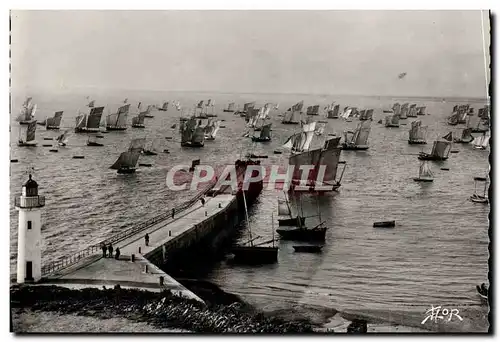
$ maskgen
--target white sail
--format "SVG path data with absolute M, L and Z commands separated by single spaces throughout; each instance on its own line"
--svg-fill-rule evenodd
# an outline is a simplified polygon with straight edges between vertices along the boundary
M 326 125 L 323 123 L 319 123 L 321 124 L 318 124 L 315 130 L 315 134 L 318 135 L 318 136 L 323 134 L 324 133 L 325 127 Z
M 419 169 L 419 178 L 422 179 L 432 179 L 433 177 L 430 167 L 427 161 L 422 161 L 422 162 Z
M 482 145 L 483 148 L 486 148 L 488 146 L 490 138 L 490 136 L 488 136 L 484 137 L 484 138 L 481 145 Z

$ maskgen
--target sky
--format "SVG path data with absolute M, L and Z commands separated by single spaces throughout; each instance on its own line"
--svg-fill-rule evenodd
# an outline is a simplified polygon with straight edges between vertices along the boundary
M 121 89 L 269 93 L 297 93 L 394 96 L 485 97 L 486 89 L 480 11 L 182 11 L 11 11 L 11 78 L 13 91 L 29 88 L 53 90 L 91 87 Z M 489 20 L 484 12 L 486 50 L 489 54 Z M 398 75 L 405 72 L 406 76 L 399 80 Z

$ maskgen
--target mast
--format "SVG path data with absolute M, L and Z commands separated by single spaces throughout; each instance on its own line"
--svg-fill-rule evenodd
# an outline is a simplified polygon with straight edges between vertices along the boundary
M 273 249 L 275 247 L 274 244 L 274 221 L 273 212 L 272 215 L 272 245 Z
M 253 248 L 253 246 L 252 235 L 250 223 L 248 213 L 246 200 L 245 191 L 246 190 L 242 189 L 244 204 L 245 209 L 245 213 L 247 224 L 248 229 L 249 233 L 250 243 Z

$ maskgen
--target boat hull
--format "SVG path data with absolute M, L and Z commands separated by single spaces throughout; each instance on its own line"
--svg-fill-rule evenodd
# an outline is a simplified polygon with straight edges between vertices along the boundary
M 113 127 L 110 126 L 106 127 L 106 130 L 109 131 L 123 131 L 127 129 L 127 127 Z
M 87 146 L 103 146 L 105 145 L 95 142 L 87 142 Z
M 414 178 L 414 181 L 419 182 L 433 182 L 433 179 L 427 178 L 420 178 L 416 177 L 418 178 Z
M 234 112 L 234 110 L 232 110 L 224 109 L 223 112 Z
M 117 170 L 117 173 L 120 174 L 130 174 L 135 173 L 136 169 L 134 168 L 121 168 Z
M 206 142 L 207 140 L 210 141 L 214 141 L 215 139 L 215 137 L 205 137 Z
M 270 264 L 278 262 L 278 247 L 242 246 L 236 246 L 231 249 L 231 253 L 235 256 L 234 257 L 233 261 L 238 263 L 255 265 L 262 264 Z
M 159 112 L 160 111 L 167 111 L 167 109 L 161 108 L 157 108 Z
M 342 143 L 342 150 L 366 150 L 370 147 L 366 145 L 349 145 L 344 143 L 343 145 Z
M 441 157 L 433 155 L 432 155 L 425 153 L 421 153 L 418 155 L 418 159 L 420 160 L 437 161 L 443 161 L 448 159 L 448 157 Z
M 204 145 L 204 143 L 197 143 L 188 142 L 184 143 L 181 143 L 181 146 L 184 147 L 203 147 Z
M 385 127 L 389 127 L 398 128 L 401 126 L 398 124 L 386 124 Z
M 143 150 L 143 154 L 147 156 L 156 156 L 157 154 L 158 153 L 151 151 L 146 151 L 148 150 L 144 151 Z
M 291 184 L 290 187 L 289 192 L 297 191 L 314 192 L 321 192 L 319 193 L 325 192 L 336 191 L 340 188 L 341 184 L 339 183 L 335 183 L 337 184 L 331 184 L 325 185 L 325 188 L 321 189 L 323 188 L 316 189 L 315 185 L 305 185 L 307 186 L 301 185 Z
M 95 132 L 99 132 L 99 128 L 88 128 L 85 127 L 81 128 L 75 128 L 75 133 L 82 133 Z
M 300 122 L 288 121 L 283 121 L 280 123 L 285 124 L 294 125 L 298 125 L 299 123 Z
M 393 220 L 394 221 L 389 221 L 375 222 L 373 225 L 373 227 L 395 227 L 395 221 Z
M 19 124 L 22 125 L 29 125 L 33 120 L 24 121 L 23 119 L 23 121 L 19 121 Z
M 256 137 L 252 137 L 252 141 L 257 142 L 270 142 L 271 140 L 271 138 L 264 138 Z
M 297 218 L 282 219 L 278 219 L 278 222 L 279 226 L 299 226 L 299 217 L 295 217 Z M 300 217 L 300 226 L 304 226 L 305 224 L 305 217 Z
M 49 130 L 58 130 L 61 128 L 58 126 L 46 126 L 46 129 Z
M 133 124 L 132 127 L 137 128 L 145 128 L 145 125 L 141 124 Z
M 154 118 L 154 116 L 152 115 L 146 115 L 143 117 L 148 118 Z
M 417 145 L 420 144 L 427 144 L 427 142 L 426 141 L 412 140 L 408 140 L 408 144 L 412 145 L 417 144 Z
M 325 241 L 325 237 L 327 228 L 308 229 L 306 228 L 298 228 L 294 229 L 277 229 L 276 231 L 280 236 L 280 238 L 284 240 L 305 241 Z
M 37 145 L 37 143 L 35 142 L 19 142 L 16 144 L 20 147 L 36 147 Z
M 308 253 L 321 253 L 322 249 L 323 246 L 313 245 L 294 245 L 293 247 L 295 251 L 295 252 Z

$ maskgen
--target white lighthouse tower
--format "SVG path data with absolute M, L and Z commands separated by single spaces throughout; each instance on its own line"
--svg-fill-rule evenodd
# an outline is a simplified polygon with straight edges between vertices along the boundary
M 24 185 L 22 189 L 22 195 L 15 198 L 15 206 L 19 211 L 18 240 L 17 277 L 17 283 L 34 282 L 40 280 L 41 276 L 41 213 L 42 209 L 45 205 L 45 196 L 38 196 L 38 184 L 32 178 L 30 173 L 29 179 Z

